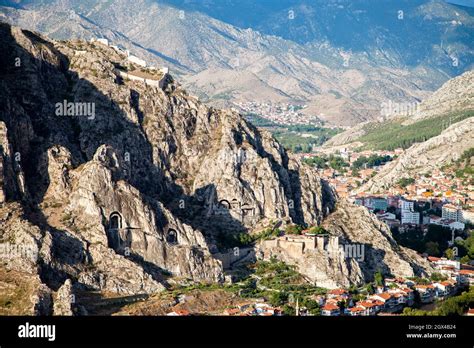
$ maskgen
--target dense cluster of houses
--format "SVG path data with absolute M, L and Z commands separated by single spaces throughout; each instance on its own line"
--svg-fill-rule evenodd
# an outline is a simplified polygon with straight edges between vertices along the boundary
M 300 106 L 287 103 L 279 103 L 261 102 L 249 101 L 247 102 L 238 102 L 234 103 L 236 110 L 247 114 L 264 115 L 265 118 L 278 124 L 285 125 L 297 125 L 320 124 L 320 120 L 316 117 L 306 115 L 300 111 L 306 108 L 306 105 Z M 309 134 L 307 136 L 312 137 Z
M 472 223 L 472 217 L 459 206 L 439 200 L 412 201 L 400 196 L 388 196 L 358 195 L 351 200 L 356 204 L 363 206 L 369 210 L 376 213 L 377 217 L 391 228 L 396 227 L 401 227 L 401 233 L 406 226 L 439 225 L 454 230 L 463 231 L 466 226 L 465 222 Z M 426 203 L 431 208 L 438 208 L 442 211 L 442 216 L 430 215 L 425 212 L 421 213 L 415 209 L 415 205 L 426 207 Z M 395 209 L 400 218 L 399 220 L 395 214 L 386 210 L 391 207 Z
M 412 306 L 415 302 L 415 296 L 419 295 L 419 301 L 423 304 L 431 303 L 438 299 L 439 300 L 445 299 L 456 294 L 459 288 L 464 288 L 474 285 L 474 268 L 467 265 L 462 265 L 457 261 L 440 258 L 429 257 L 428 259 L 435 270 L 446 278 L 446 280 L 434 281 L 430 281 L 425 284 L 416 284 L 413 280 L 402 278 L 385 279 L 384 286 L 377 287 L 375 293 L 366 297 L 365 299 L 355 302 L 349 292 L 344 289 L 338 289 L 332 290 L 327 294 L 326 298 L 321 298 L 322 310 L 322 316 L 338 316 L 342 315 L 355 316 L 367 316 L 388 313 L 400 312 L 403 308 Z M 344 302 L 344 306 L 340 305 Z
M 416 303 L 425 304 L 432 303 L 436 300 L 443 300 L 451 296 L 458 294 L 460 289 L 466 289 L 470 286 L 474 286 L 474 267 L 461 264 L 457 261 L 444 258 L 428 257 L 428 260 L 437 273 L 443 278 L 437 281 L 431 280 L 408 279 L 400 277 L 384 279 L 383 285 L 375 286 L 373 294 L 367 294 L 362 298 L 353 296 L 347 289 L 338 288 L 329 291 L 324 295 L 315 295 L 310 297 L 321 307 L 321 316 L 369 316 L 393 314 L 402 312 L 403 308 L 412 306 Z M 225 309 L 220 315 L 229 316 L 283 316 L 282 308 L 272 306 L 263 298 L 249 301 Z M 166 315 L 171 316 L 185 316 L 190 315 L 189 311 L 176 309 Z M 301 316 L 310 315 L 305 307 L 300 307 L 297 300 L 296 305 L 296 315 Z M 474 310 L 470 310 L 466 315 L 474 315 Z
M 388 191 L 381 193 L 386 197 L 402 197 L 407 200 L 422 202 L 430 202 L 437 201 L 455 206 L 464 206 L 463 216 L 465 221 L 474 223 L 474 185 L 465 183 L 463 178 L 456 177 L 451 169 L 440 170 L 435 168 L 429 175 L 425 174 L 413 174 L 413 183 L 403 187 L 395 185 L 386 190 Z M 343 172 L 330 168 L 321 170 L 321 174 L 336 190 L 340 197 L 355 198 L 353 191 L 363 183 L 367 181 L 384 167 L 384 165 L 359 170 L 357 176 L 353 175 L 351 169 Z M 360 152 L 356 152 L 349 149 L 341 149 L 338 155 L 347 163 L 352 166 L 361 156 L 369 157 L 373 155 L 394 157 L 400 155 L 405 151 L 402 149 L 396 149 L 393 151 L 375 151 L 369 150 Z M 311 158 L 318 154 L 312 153 L 310 154 L 300 154 L 304 158 Z M 446 224 L 450 220 L 459 221 L 455 219 L 444 219 L 441 223 Z M 324 155 L 328 155 L 330 153 L 320 152 Z M 417 219 L 414 215 L 412 219 Z

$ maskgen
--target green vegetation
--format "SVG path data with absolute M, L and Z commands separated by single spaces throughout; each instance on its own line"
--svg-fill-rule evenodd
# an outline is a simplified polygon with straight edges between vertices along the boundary
M 466 179 L 465 184 L 474 184 L 474 167 L 472 159 L 474 158 L 474 148 L 470 148 L 463 153 L 458 161 L 454 164 L 455 170 L 455 174 L 457 178 Z
M 414 282 L 418 285 L 426 285 L 430 284 L 430 280 L 426 278 L 423 278 L 415 276 L 416 277 L 408 277 L 408 279 Z
M 457 246 L 458 250 L 458 256 L 460 256 L 463 263 L 467 263 L 474 259 L 474 231 L 470 231 L 469 234 L 468 238 L 462 241 L 456 241 L 455 244 Z
M 377 271 L 374 276 L 375 284 L 378 286 L 383 286 L 384 284 L 384 278 L 381 272 L 379 271 Z
M 310 297 L 317 295 L 321 295 L 326 293 L 326 289 L 320 288 L 307 283 L 307 281 L 296 271 L 294 266 L 290 266 L 275 259 L 268 261 L 260 261 L 250 267 L 255 277 L 250 277 L 238 285 L 240 288 L 239 293 L 241 297 L 248 298 L 266 297 L 273 306 L 282 306 L 283 311 L 287 314 L 294 314 L 297 299 L 301 308 L 306 307 L 309 312 L 314 315 L 320 315 L 320 309 L 318 303 Z
M 321 145 L 340 132 L 341 130 L 314 126 L 294 125 L 296 126 L 278 127 L 270 130 L 278 141 L 287 149 L 295 153 L 301 153 L 299 152 L 307 153 L 311 152 L 314 146 L 319 146 Z
M 415 228 L 405 233 L 400 233 L 396 230 L 392 231 L 397 242 L 401 245 L 412 249 L 422 253 L 426 253 L 431 256 L 441 257 L 445 255 L 445 253 L 449 246 L 448 242 L 452 239 L 452 233 L 450 229 L 446 227 L 435 225 L 428 225 L 428 231 L 425 235 L 420 228 Z M 455 242 L 458 247 L 459 252 L 459 256 L 463 256 L 467 254 L 469 249 L 474 257 L 474 238 L 472 236 L 463 242 Z M 463 245 L 467 243 L 466 247 Z
M 382 156 L 374 154 L 368 157 L 362 156 L 357 159 L 353 164 L 352 168 L 354 169 L 371 168 L 382 165 L 392 160 L 391 156 Z
M 356 140 L 366 144 L 360 149 L 385 150 L 394 150 L 398 148 L 406 149 L 415 143 L 425 141 L 440 134 L 446 127 L 449 122 L 452 124 L 463 120 L 470 117 L 474 116 L 474 110 L 465 111 L 449 114 L 422 120 L 409 125 L 402 125 L 403 120 L 395 120 L 382 123 L 372 123 L 366 126 L 366 134 Z
M 325 156 L 317 156 L 304 160 L 304 163 L 315 167 L 319 169 L 324 169 L 331 168 L 338 171 L 342 172 L 343 171 L 350 166 L 349 163 L 345 162 L 342 157 L 331 154 L 329 157 Z
M 304 159 L 303 162 L 309 165 L 319 169 L 324 169 L 328 167 L 327 163 L 327 159 L 325 157 L 321 157 L 315 156 L 313 157 Z
M 253 113 L 245 115 L 246 120 L 253 124 L 255 127 L 264 128 L 271 132 L 274 136 L 286 149 L 296 153 L 308 153 L 312 151 L 313 146 L 317 146 L 321 145 L 337 134 L 342 131 L 339 129 L 327 128 L 311 125 L 285 125 L 279 124 Z
M 304 232 L 304 227 L 300 225 L 292 224 L 286 227 L 284 232 L 288 235 L 300 235 Z M 320 226 L 312 226 L 306 231 L 310 234 L 317 235 L 322 234 L 326 234 L 328 233 L 325 229 Z
M 332 154 L 329 156 L 315 156 L 310 158 L 304 159 L 304 163 L 319 169 L 324 169 L 331 168 L 339 171 L 343 171 L 350 166 L 342 157 Z M 353 163 L 352 168 L 353 175 L 358 176 L 358 170 L 365 168 L 371 168 L 382 165 L 392 160 L 391 156 L 382 156 L 374 154 L 368 157 L 362 156 Z
M 250 234 L 245 232 L 236 234 L 228 233 L 223 232 L 218 234 L 216 239 L 217 247 L 221 250 L 227 249 L 235 247 L 246 247 L 251 245 L 257 242 L 257 241 L 264 240 L 279 236 L 281 232 L 277 229 L 272 229 L 270 227 L 256 234 Z
M 319 235 L 322 234 L 326 234 L 328 233 L 323 227 L 319 226 L 314 226 L 310 228 L 308 232 L 309 232 L 309 234 Z
M 285 228 L 285 234 L 294 235 L 301 235 L 302 231 L 303 231 L 303 227 L 299 225 L 293 224 L 289 225 Z
M 270 120 L 264 118 L 256 114 L 250 113 L 252 114 L 246 114 L 245 119 L 257 127 L 282 127 L 282 126 Z
M 400 187 L 404 188 L 415 183 L 415 179 L 413 178 L 400 178 L 397 183 Z
M 436 273 L 432 273 L 430 279 L 431 277 L 431 280 L 436 282 L 443 281 L 447 280 L 448 278 L 448 277 L 439 273 L 438 273 L 434 272 Z

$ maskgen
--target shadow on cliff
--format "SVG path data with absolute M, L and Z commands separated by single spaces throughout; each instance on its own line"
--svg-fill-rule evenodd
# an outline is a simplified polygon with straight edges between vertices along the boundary
M 18 164 L 24 172 L 27 194 L 20 195 L 28 219 L 45 230 L 51 231 L 53 248 L 60 256 L 64 235 L 73 238 L 66 243 L 73 249 L 66 252 L 83 254 L 82 242 L 75 237 L 58 230 L 49 225 L 39 206 L 43 201 L 50 182 L 48 170 L 48 149 L 55 144 L 70 150 L 74 169 L 91 160 L 99 146 L 106 144 L 112 146 L 118 154 L 130 153 L 131 158 L 138 159 L 131 163 L 131 175 L 113 172 L 113 181 L 124 180 L 139 191 L 145 203 L 153 209 L 159 219 L 157 227 L 165 232 L 167 227 L 172 229 L 156 201 L 171 202 L 177 197 L 181 197 L 193 207 L 192 213 L 199 214 L 205 211 L 205 205 L 197 197 L 186 195 L 183 189 L 162 173 L 162 169 L 153 163 L 153 149 L 142 128 L 142 124 L 134 124 L 122 110 L 118 103 L 98 89 L 88 80 L 80 78 L 77 73 L 69 70 L 70 62 L 68 58 L 57 50 L 54 45 L 31 32 L 25 30 L 21 32 L 37 46 L 31 52 L 22 47 L 29 42 L 19 44 L 13 35 L 10 25 L 0 23 L 0 42 L 3 48 L 0 57 L 0 119 L 7 123 L 8 137 L 14 152 L 22 155 Z M 96 112 L 95 118 L 91 120 L 84 117 L 60 117 L 55 115 L 55 105 L 64 101 L 95 103 Z M 130 88 L 130 108 L 135 110 L 139 122 L 143 122 L 143 114 L 139 108 L 140 93 Z M 200 220 L 187 211 L 177 215 L 186 223 L 195 229 L 200 229 L 206 223 L 195 223 Z M 69 260 L 63 256 L 66 268 L 85 260 Z M 245 229 L 239 222 L 228 215 L 228 219 L 233 225 Z M 50 279 L 48 283 L 56 290 L 58 285 Z M 54 54 L 52 55 L 40 47 L 46 47 Z M 63 279 L 66 274 L 60 273 L 57 279 Z M 177 213 L 169 203 L 172 213 Z M 10 196 L 10 200 L 19 198 Z M 20 66 L 14 65 L 19 61 Z M 116 83 L 121 84 L 117 78 Z

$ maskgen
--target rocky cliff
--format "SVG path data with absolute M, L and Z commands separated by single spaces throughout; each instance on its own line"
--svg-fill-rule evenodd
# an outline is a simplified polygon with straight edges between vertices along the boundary
M 2 192 L 6 199 L 1 208 L 0 237 L 4 244 L 15 249 L 20 243 L 26 252 L 9 252 L 5 267 L 39 277 L 41 286 L 58 292 L 47 299 L 61 299 L 76 290 L 94 290 L 130 294 L 151 293 L 164 290 L 167 282 L 182 279 L 207 282 L 222 282 L 224 274 L 222 263 L 214 257 L 220 246 L 219 241 L 224 236 L 236 233 L 250 233 L 277 221 L 310 225 L 322 224 L 331 213 L 350 214 L 350 208 L 340 204 L 336 210 L 336 196 L 313 170 L 294 159 L 268 134 L 258 130 L 235 113 L 206 107 L 188 94 L 163 71 L 143 69 L 130 63 L 122 52 L 99 43 L 73 42 L 52 42 L 31 32 L 0 23 L 0 39 L 3 49 L 0 55 L 0 114 L 2 173 Z M 378 260 L 386 265 L 387 272 L 397 271 L 408 274 L 418 271 L 416 255 L 409 260 L 388 242 L 387 232 L 370 219 L 364 226 L 367 234 L 380 241 L 383 253 L 390 256 Z M 67 314 L 72 309 L 60 301 L 54 305 L 54 313 Z M 137 81 L 121 77 L 121 70 L 143 79 Z M 335 271 L 333 277 L 354 279 L 349 268 L 347 276 Z M 333 225 L 349 228 L 342 220 Z M 38 300 L 43 306 L 48 301 Z
M 460 158 L 463 153 L 474 146 L 474 137 L 472 136 L 474 129 L 474 116 L 449 127 L 439 135 L 430 139 L 425 142 L 416 144 L 405 151 L 402 155 L 382 169 L 375 177 L 358 189 L 361 192 L 366 191 L 375 193 L 386 189 L 392 186 L 401 178 L 407 178 L 413 176 L 413 174 L 426 174 L 431 172 L 435 169 L 439 169 L 446 165 L 449 165 Z
M 289 264 L 295 265 L 300 273 L 319 286 L 327 288 L 348 287 L 352 284 L 364 284 L 373 280 L 374 273 L 378 272 L 404 277 L 425 274 L 431 270 L 429 263 L 420 257 L 412 250 L 399 246 L 394 239 L 389 228 L 363 207 L 356 207 L 341 200 L 336 210 L 325 219 L 323 226 L 328 232 L 328 236 L 301 238 L 286 237 L 260 243 L 259 248 L 259 255 L 264 259 L 279 258 Z

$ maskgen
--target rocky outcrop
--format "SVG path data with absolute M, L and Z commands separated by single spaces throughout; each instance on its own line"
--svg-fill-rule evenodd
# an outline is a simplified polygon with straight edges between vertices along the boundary
M 319 286 L 328 288 L 347 287 L 353 284 L 364 284 L 374 280 L 374 274 L 379 271 L 387 275 L 406 277 L 426 274 L 433 271 L 428 262 L 413 251 L 399 246 L 393 238 L 390 229 L 364 208 L 340 201 L 335 212 L 324 221 L 323 225 L 328 232 L 328 236 L 314 237 L 285 237 L 275 240 L 265 241 L 260 244 L 257 255 L 264 259 L 276 257 L 290 264 L 295 265 L 300 273 Z
M 416 144 L 405 151 L 402 155 L 382 169 L 378 174 L 367 183 L 357 190 L 362 191 L 377 192 L 388 188 L 395 184 L 401 178 L 407 178 L 416 173 L 418 174 L 429 173 L 433 170 L 450 164 L 459 159 L 462 154 L 467 150 L 474 147 L 474 139 L 472 135 L 474 128 L 474 117 L 470 118 L 455 124 L 443 131 L 440 135 L 430 139 L 425 142 Z
M 72 284 L 69 278 L 60 288 L 56 294 L 53 309 L 53 314 L 57 316 L 69 316 L 73 315 L 73 306 L 72 306 L 75 301 L 75 297 L 72 290 Z
M 165 290 L 167 276 L 201 282 L 222 282 L 224 278 L 222 262 L 213 256 L 221 236 L 238 232 L 251 232 L 276 221 L 306 225 L 320 225 L 335 210 L 336 196 L 313 169 L 292 158 L 269 134 L 258 130 L 234 112 L 209 108 L 190 96 L 169 76 L 162 89 L 116 76 L 116 69 L 137 69 L 126 61 L 125 55 L 105 45 L 81 42 L 51 42 L 30 32 L 0 24 L 0 40 L 4 49 L 0 55 L 0 119 L 6 124 L 8 147 L 19 159 L 4 154 L 4 180 L 5 203 L 2 209 L 2 237 L 30 246 L 35 256 L 31 259 L 15 258 L 7 264 L 8 268 L 22 267 L 37 275 L 51 290 L 68 293 L 70 279 L 72 287 L 86 291 L 107 291 L 124 294 L 154 293 Z M 354 266 L 332 267 L 343 262 L 339 260 L 320 261 L 326 265 L 317 271 L 335 284 L 357 282 L 366 276 Z M 411 266 L 398 251 L 386 251 L 389 272 L 398 262 L 408 274 Z M 375 221 L 368 220 L 364 226 L 368 233 L 383 239 Z M 58 313 L 69 312 L 61 302 L 56 304 Z M 390 242 L 379 248 L 396 248 Z M 335 221 L 333 225 L 345 228 L 345 224 Z
M 470 70 L 457 77 L 449 80 L 445 83 L 434 93 L 420 104 L 415 114 L 404 122 L 404 124 L 411 124 L 421 120 L 441 115 L 445 115 L 449 116 L 449 114 L 458 111 L 463 111 L 474 110 L 474 94 L 471 87 L 474 85 L 474 70 Z

